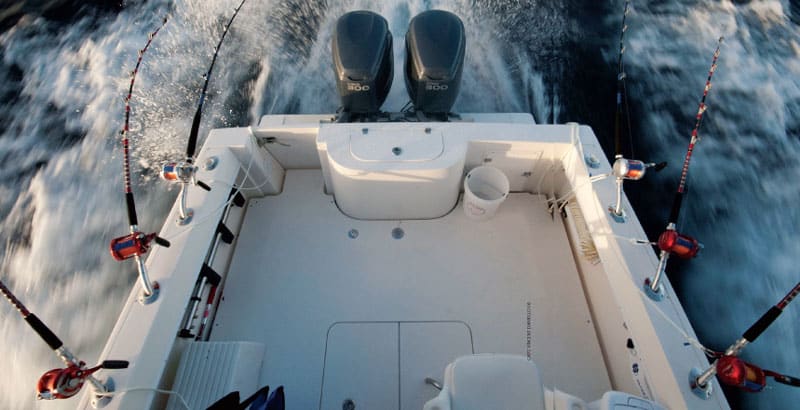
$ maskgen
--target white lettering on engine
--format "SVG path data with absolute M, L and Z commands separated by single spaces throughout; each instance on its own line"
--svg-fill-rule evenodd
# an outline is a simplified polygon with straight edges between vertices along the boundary
M 348 91 L 356 91 L 358 92 L 363 91 L 367 91 L 371 90 L 369 85 L 363 85 L 356 83 L 348 83 L 347 87 Z

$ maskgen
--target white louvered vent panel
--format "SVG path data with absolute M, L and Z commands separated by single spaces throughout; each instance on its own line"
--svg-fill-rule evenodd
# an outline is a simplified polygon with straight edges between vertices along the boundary
M 191 409 L 204 409 L 225 395 L 233 391 L 239 391 L 242 398 L 248 397 L 258 389 L 258 380 L 261 368 L 264 352 L 263 344 L 251 342 L 192 342 L 186 349 L 181 357 L 175 381 L 172 390 L 177 392 L 184 398 Z M 172 410 L 183 410 L 183 406 L 177 397 L 170 396 L 167 409 Z

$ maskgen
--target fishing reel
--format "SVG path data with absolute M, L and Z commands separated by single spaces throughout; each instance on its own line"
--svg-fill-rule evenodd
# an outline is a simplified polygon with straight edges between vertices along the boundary
M 100 392 L 105 393 L 107 390 L 102 384 L 91 376 L 100 369 L 123 369 L 128 367 L 129 362 L 125 361 L 111 360 L 107 360 L 100 364 L 91 368 L 85 368 L 85 364 L 82 360 L 77 364 L 71 363 L 65 368 L 52 369 L 41 376 L 37 384 L 37 400 L 44 400 L 66 399 L 74 396 L 81 390 L 85 382 L 89 381 Z
M 718 358 L 714 364 L 701 375 L 695 378 L 690 378 L 690 383 L 694 392 L 704 398 L 707 398 L 710 387 L 708 383 L 712 376 L 716 375 L 721 383 L 734 387 L 746 392 L 753 393 L 757 393 L 763 391 L 767 384 L 767 378 L 772 377 L 775 382 L 794 387 L 800 387 L 800 379 L 773 371 L 761 368 L 732 355 L 723 355 Z
M 687 235 L 681 234 L 674 230 L 669 229 L 660 234 L 657 244 L 660 250 L 673 254 L 682 259 L 690 259 L 696 257 L 697 253 L 702 249 L 703 245 L 694 238 Z
M 656 172 L 660 171 L 667 166 L 667 162 L 655 163 L 646 163 L 642 161 L 623 158 L 622 155 L 617 155 L 613 165 L 611 174 L 616 178 L 617 187 L 616 204 L 609 207 L 609 211 L 612 217 L 616 222 L 623 223 L 625 219 L 621 201 L 623 185 L 624 180 L 639 180 L 643 178 L 648 168 L 654 168 Z
M 744 361 L 734 356 L 721 356 L 716 363 L 716 373 L 720 382 L 740 389 L 749 392 L 759 392 L 763 390 L 766 385 L 766 374 L 764 370 L 750 363 Z
M 635 180 L 639 180 L 643 178 L 647 168 L 654 168 L 656 173 L 666 167 L 667 163 L 666 162 L 656 163 L 646 163 L 642 161 L 623 158 L 621 155 L 617 155 L 612 169 L 612 173 L 617 179 Z
M 112 257 L 118 261 L 123 261 L 131 258 L 135 258 L 137 263 L 137 268 L 143 288 L 143 292 L 139 299 L 141 303 L 146 304 L 155 300 L 159 287 L 157 282 L 151 282 L 148 277 L 144 261 L 142 257 L 149 249 L 152 242 L 164 247 L 169 247 L 170 243 L 165 239 L 159 237 L 156 233 L 144 234 L 136 230 L 136 225 L 131 226 L 132 233 L 124 236 L 113 239 L 110 243 L 109 248 Z
M 645 279 L 643 288 L 646 294 L 654 300 L 659 301 L 664 298 L 663 287 L 660 282 L 661 278 L 665 272 L 667 261 L 672 254 L 682 259 L 693 259 L 704 246 L 691 236 L 682 234 L 676 231 L 676 225 L 673 223 L 669 223 L 665 231 L 658 238 L 657 245 L 660 250 L 659 263 L 655 274 L 652 279 L 649 277 Z
M 162 166 L 162 171 L 160 175 L 163 180 L 170 182 L 178 182 L 184 184 L 191 184 L 196 185 L 207 191 L 212 190 L 209 186 L 201 181 L 196 180 L 196 173 L 199 168 L 189 161 L 175 162 L 167 163 Z
M 186 200 L 188 193 L 188 187 L 190 184 L 198 186 L 207 191 L 212 190 L 208 185 L 196 179 L 196 173 L 198 169 L 191 161 L 191 158 L 181 162 L 175 162 L 164 164 L 160 175 L 163 180 L 170 182 L 176 182 L 181 183 L 180 201 L 178 224 L 183 225 L 190 223 L 193 216 L 193 211 L 187 207 Z
M 157 244 L 168 248 L 171 244 L 165 239 L 158 237 L 156 233 L 146 234 L 137 231 L 127 235 L 113 239 L 110 243 L 109 248 L 111 255 L 118 261 L 122 261 L 130 258 L 144 255 L 149 250 L 150 246 L 153 241 Z

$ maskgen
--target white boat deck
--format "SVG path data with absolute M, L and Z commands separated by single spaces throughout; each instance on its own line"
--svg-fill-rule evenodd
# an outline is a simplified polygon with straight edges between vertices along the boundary
M 459 206 L 440 219 L 407 221 L 368 221 L 351 219 L 339 211 L 332 196 L 324 194 L 321 170 L 288 170 L 282 194 L 250 200 L 211 335 L 211 341 L 255 341 L 265 344 L 265 354 L 259 385 L 285 385 L 288 409 L 341 409 L 344 399 L 352 399 L 359 409 L 419 409 L 438 392 L 423 381 L 427 376 L 442 381 L 445 365 L 460 355 L 488 352 L 528 355 L 538 365 L 545 387 L 556 388 L 589 401 L 599 398 L 611 385 L 561 218 L 548 213 L 544 197 L 525 193 L 511 194 L 494 218 L 483 223 L 468 220 Z M 403 231 L 400 240 L 392 237 L 397 227 Z

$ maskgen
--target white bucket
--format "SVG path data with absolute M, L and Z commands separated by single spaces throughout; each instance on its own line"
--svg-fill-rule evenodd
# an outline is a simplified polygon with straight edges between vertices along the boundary
M 466 215 L 470 218 L 476 220 L 486 220 L 493 217 L 501 203 L 505 200 L 509 192 L 510 187 L 508 179 L 504 173 L 497 168 L 486 166 L 480 166 L 471 170 L 466 176 L 464 183 L 464 193 L 463 208 Z

